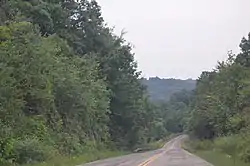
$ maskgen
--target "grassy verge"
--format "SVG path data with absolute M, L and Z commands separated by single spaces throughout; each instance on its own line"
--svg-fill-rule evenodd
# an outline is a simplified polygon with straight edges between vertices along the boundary
M 55 157 L 48 161 L 42 163 L 25 165 L 26 166 L 75 166 L 81 164 L 87 163 L 93 161 L 101 159 L 103 159 L 111 157 L 116 157 L 122 155 L 128 154 L 128 152 L 116 151 L 95 151 L 97 152 L 87 153 L 79 156 L 71 157 L 59 156 Z
M 250 165 L 249 163 L 245 163 L 242 161 L 238 159 L 235 159 L 235 161 L 231 158 L 227 157 L 229 156 L 225 154 L 217 151 L 213 151 L 209 150 L 211 151 L 196 151 L 196 153 L 195 154 L 200 157 L 204 159 L 209 162 L 215 166 L 248 166 Z
M 64 156 L 56 156 L 45 162 L 41 163 L 33 164 L 28 164 L 22 166 L 74 166 L 90 162 L 102 159 L 124 155 L 129 154 L 129 152 L 119 151 L 108 151 L 110 150 L 105 151 L 101 150 L 103 151 L 95 151 L 84 154 L 77 156 L 72 157 Z M 177 134 L 172 134 L 165 137 L 165 138 L 154 142 L 148 143 L 150 144 L 143 145 L 138 148 L 136 148 L 140 150 L 134 152 L 141 152 L 158 149 L 160 148 L 167 142 L 171 139 L 177 136 Z
M 192 153 L 202 158 L 215 166 L 249 166 L 250 164 L 248 163 L 246 163 L 241 160 L 237 158 L 234 159 L 227 154 L 222 152 L 219 150 L 211 146 L 214 146 L 208 142 L 204 142 L 192 140 L 193 141 L 187 140 L 182 145 L 183 148 L 191 153 Z

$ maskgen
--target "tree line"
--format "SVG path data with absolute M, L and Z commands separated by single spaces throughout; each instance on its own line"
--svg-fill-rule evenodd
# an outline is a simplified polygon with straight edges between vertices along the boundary
M 196 80 L 190 79 L 185 80 L 177 79 L 172 78 L 168 79 L 156 77 L 149 77 L 148 79 L 144 79 L 142 80 L 143 84 L 147 86 L 147 88 L 150 98 L 151 101 L 156 103 L 163 102 L 161 103 L 167 102 L 169 101 L 173 94 L 181 92 L 182 90 L 191 91 L 195 89 L 196 85 Z
M 188 131 L 194 136 L 200 139 L 213 139 L 232 136 L 239 139 L 238 153 L 243 160 L 250 161 L 249 105 L 250 89 L 250 35 L 242 40 L 240 44 L 241 52 L 237 54 L 230 52 L 227 60 L 219 63 L 212 72 L 203 72 L 197 81 L 195 91 L 182 91 L 171 96 L 169 101 L 156 105 L 149 100 L 147 89 L 142 83 L 143 79 L 138 71 L 131 45 L 123 37 L 123 33 L 119 36 L 114 34 L 113 29 L 107 26 L 101 12 L 101 8 L 96 1 L 80 0 L 0 0 L 0 164 L 22 164 L 43 161 L 56 154 L 71 155 L 77 155 L 83 153 L 90 153 L 92 149 L 118 149 L 132 149 L 137 146 L 160 139 L 170 132 L 179 132 Z
M 197 145 L 208 151 L 208 144 L 211 151 L 212 150 L 217 149 L 228 154 L 233 158 L 238 158 L 246 162 L 250 163 L 250 83 L 250 32 L 247 38 L 243 37 L 239 45 L 240 49 L 240 52 L 236 54 L 231 51 L 228 52 L 228 57 L 225 61 L 219 62 L 213 71 L 203 71 L 196 82 L 196 88 L 193 90 L 184 90 L 173 94 L 168 101 L 161 103 L 158 107 L 161 111 L 163 119 L 163 125 L 166 130 L 175 133 L 181 133 L 186 132 L 193 138 L 198 139 Z
M 234 54 L 231 50 L 228 54 L 227 60 L 218 63 L 214 70 L 209 72 L 202 72 L 197 81 L 197 86 L 194 92 L 191 103 L 189 106 L 189 114 L 187 117 L 186 126 L 186 130 L 191 132 L 194 137 L 204 140 L 215 140 L 218 138 L 225 138 L 225 140 L 231 138 L 226 148 L 231 150 L 226 150 L 232 153 L 237 154 L 237 156 L 247 162 L 250 162 L 250 148 L 249 144 L 250 136 L 250 108 L 250 104 L 249 100 L 250 96 L 250 33 L 247 38 L 242 38 L 240 45 L 240 53 Z
M 146 87 L 141 84 L 141 77 L 138 71 L 131 45 L 123 37 L 123 32 L 120 36 L 113 34 L 113 29 L 107 26 L 102 16 L 101 8 L 96 1 L 80 0 L 82 1 L 68 0 L 0 0 L 0 7 L 0 164 L 5 165 L 13 163 L 22 164 L 43 161 L 56 154 L 73 155 L 90 152 L 91 149 L 112 148 L 131 149 L 137 145 L 142 144 L 162 138 L 167 132 L 163 124 L 162 112 L 149 101 Z

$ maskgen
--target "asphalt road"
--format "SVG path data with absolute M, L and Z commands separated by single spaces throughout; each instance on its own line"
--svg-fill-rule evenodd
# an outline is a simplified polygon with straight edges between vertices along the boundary
M 212 166 L 212 164 L 210 164 L 198 157 L 186 151 L 181 148 L 181 141 L 187 136 L 180 136 L 178 137 L 173 139 L 166 144 L 161 149 L 144 153 L 140 153 L 132 154 L 124 156 L 113 158 L 97 161 L 90 163 L 82 165 L 80 166 Z

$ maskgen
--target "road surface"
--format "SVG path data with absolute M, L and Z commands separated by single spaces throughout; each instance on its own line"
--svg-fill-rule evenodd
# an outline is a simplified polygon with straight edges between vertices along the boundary
M 161 149 L 144 153 L 140 153 L 132 154 L 124 156 L 113 158 L 97 161 L 90 163 L 82 165 L 80 166 L 213 166 L 200 158 L 186 151 L 181 148 L 181 141 L 187 136 L 180 136 L 178 137 L 173 139 L 166 144 Z

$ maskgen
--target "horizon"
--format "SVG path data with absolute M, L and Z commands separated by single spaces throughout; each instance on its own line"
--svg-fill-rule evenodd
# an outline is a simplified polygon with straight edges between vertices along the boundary
M 195 78 L 186 78 L 188 79 L 184 78 L 178 78 L 164 77 L 155 76 L 152 76 L 148 77 L 141 77 L 147 80 L 154 78 L 158 78 L 162 80 L 172 80 L 170 79 L 179 80 L 195 80 L 195 81 L 199 78 L 193 79 Z

